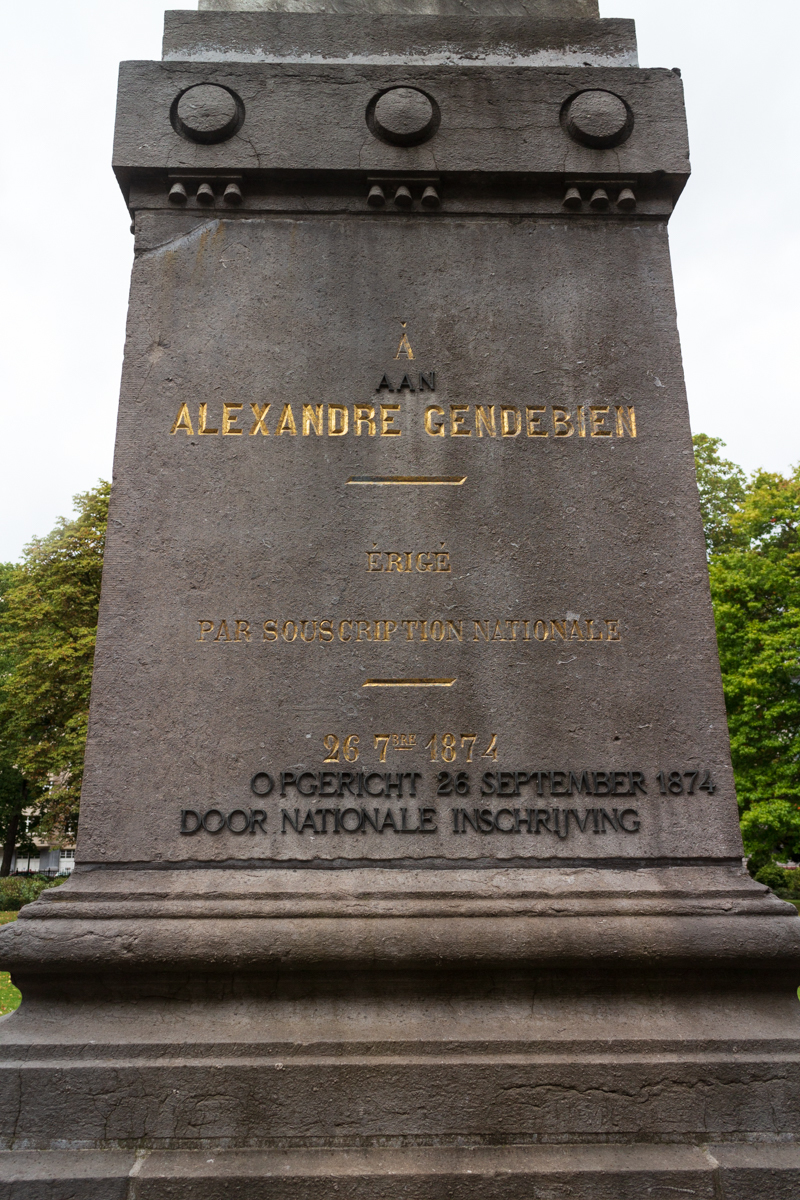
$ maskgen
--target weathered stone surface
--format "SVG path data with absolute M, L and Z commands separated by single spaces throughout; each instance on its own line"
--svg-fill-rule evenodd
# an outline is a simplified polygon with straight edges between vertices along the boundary
M 547 178 L 562 181 L 566 175 L 669 180 L 676 200 L 690 172 L 681 79 L 668 70 L 552 68 L 413 66 L 400 68 L 371 65 L 171 62 L 123 64 L 113 162 L 123 187 L 143 172 L 192 170 L 202 172 L 241 171 L 273 179 L 285 172 L 395 172 L 469 174 L 472 187 L 490 178 L 524 175 L 523 183 Z M 366 108 L 376 92 L 392 86 L 417 87 L 434 97 L 443 115 L 435 139 L 420 146 L 389 146 L 371 137 L 365 123 Z M 184 89 L 200 82 L 222 84 L 242 98 L 246 116 L 237 134 L 219 146 L 196 146 L 177 135 L 170 122 L 171 104 Z M 562 126 L 561 112 L 572 96 L 588 87 L 618 92 L 629 104 L 636 120 L 630 137 L 620 146 L 602 150 L 577 144 Z M 305 179 L 305 188 L 313 188 L 315 180 Z
M 372 15 L 367 22 L 360 16 L 331 15 L 327 13 L 265 12 L 200 12 L 177 10 L 165 13 L 163 59 L 192 59 L 200 61 L 324 61 L 417 63 L 428 62 L 504 65 L 621 67 L 638 65 L 634 22 L 622 18 L 598 20 L 579 18 L 527 21 L 507 16 L 398 16 Z
M 738 1147 L 723 1144 L 704 1147 L 666 1145 L 474 1148 L 450 1149 L 437 1148 L 320 1150 L 306 1149 L 280 1153 L 251 1150 L 202 1152 L 170 1151 L 119 1152 L 103 1155 L 89 1151 L 22 1152 L 0 1156 L 0 1178 L 11 1200 L 57 1200 L 78 1194 L 83 1200 L 129 1197 L 131 1186 L 142 1200 L 216 1200 L 221 1196 L 245 1196 L 250 1200 L 294 1200 L 329 1196 L 332 1184 L 337 1193 L 359 1200 L 374 1197 L 376 1189 L 389 1199 L 424 1200 L 456 1187 L 462 1196 L 482 1198 L 488 1194 L 501 1200 L 524 1200 L 532 1195 L 567 1195 L 575 1200 L 638 1200 L 642 1195 L 688 1193 L 702 1200 L 751 1200 L 754 1194 L 764 1195 L 765 1179 L 774 1200 L 792 1200 L 800 1180 L 800 1158 L 796 1146 L 775 1144 Z
M 134 220 L 136 247 L 76 874 L 0 932 L 0 955 L 24 993 L 20 1011 L 0 1023 L 0 1194 L 24 1200 L 262 1197 L 564 1197 L 607 1200 L 680 1192 L 721 1200 L 785 1200 L 799 1185 L 798 915 L 743 869 L 670 276 L 666 224 L 690 171 L 680 78 L 671 71 L 636 69 L 630 23 L 597 21 L 594 3 L 513 5 L 407 4 L 404 17 L 365 15 L 361 4 L 204 5 L 219 11 L 168 16 L 164 62 L 122 65 L 114 166 Z
M 607 148 L 621 143 L 630 133 L 632 126 L 632 116 L 623 100 L 611 92 L 600 89 L 589 89 L 578 94 L 563 112 L 567 130 L 575 140 L 594 148 Z
M 240 105 L 229 90 L 218 85 L 201 83 L 190 86 L 173 104 L 173 123 L 177 131 L 192 141 L 204 144 L 211 144 L 225 140 L 234 133 L 243 116 Z
M 153 968 L 195 970 L 227 964 L 238 969 L 369 967 L 398 969 L 446 964 L 488 968 L 650 963 L 675 968 L 702 956 L 722 968 L 734 963 L 782 967 L 794 961 L 797 935 L 795 911 L 737 868 L 711 865 L 623 870 L 609 865 L 550 867 L 538 859 L 536 872 L 497 864 L 490 872 L 488 855 L 468 869 L 407 869 L 353 866 L 349 871 L 263 869 L 271 864 L 223 864 L 216 870 L 194 867 L 190 873 L 155 870 L 82 872 L 68 889 L 62 888 L 25 913 L 7 935 L 7 953 L 20 971 L 65 969 L 71 964 L 126 967 L 132 956 Z M 587 937 L 586 929 L 600 920 L 603 936 Z
M 363 215 L 351 230 L 341 219 L 218 220 L 136 260 L 129 355 L 132 404 L 121 415 L 117 494 L 121 522 L 107 555 L 104 620 L 96 675 L 91 756 L 84 790 L 83 862 L 201 859 L 626 859 L 737 859 L 741 854 L 718 677 L 709 672 L 715 648 L 662 225 L 588 223 L 527 228 L 506 219 L 473 223 Z M 408 828 L 417 828 L 419 805 L 435 807 L 438 817 L 422 835 L 364 832 L 354 817 L 324 834 L 292 831 L 281 816 L 321 806 L 318 791 L 333 809 L 409 810 Z M 536 831 L 453 829 L 452 806 L 577 811 L 568 833 L 551 818 Z M 268 814 L 264 827 L 242 832 L 181 831 L 181 812 L 260 808 Z M 396 543 L 414 554 L 446 548 L 448 571 L 368 571 L 370 551 L 394 551 Z M 353 405 L 400 404 L 393 417 L 402 434 L 381 436 L 379 414 L 355 435 Z M 459 487 L 367 486 L 348 479 L 417 476 L 466 479 Z M 438 722 L 431 717 L 432 689 L 365 687 L 372 679 L 455 679 L 437 695 Z M 438 774 L 451 751 L 470 793 L 437 801 Z M 406 371 L 435 373 L 435 392 L 375 391 L 385 372 L 396 388 Z M 660 795 L 659 771 L 698 771 L 693 796 Z M 240 436 L 199 435 L 199 404 L 206 403 L 207 427 L 222 430 L 223 403 L 238 404 Z M 568 796 L 569 776 L 513 784 L 485 772 L 577 771 Z M 603 437 L 581 437 L 577 421 L 599 394 Z M 591 806 L 636 812 L 620 826 L 584 824 Z M 134 773 L 116 771 L 132 735 L 148 746 Z M 620 774 L 617 797 L 592 771 L 643 772 L 639 790 Z M 303 403 L 324 404 L 322 433 L 302 429 Z M 494 404 L 495 437 L 475 431 L 478 402 Z M 565 289 L 571 297 L 566 345 L 552 319 Z M 417 357 L 400 368 L 393 356 L 403 332 L 402 315 Z M 251 435 L 251 403 L 270 404 L 265 435 Z M 348 434 L 329 436 L 330 402 L 348 412 Z M 588 718 L 575 724 L 575 702 L 602 679 Z M 617 433 L 616 408 L 635 411 L 637 438 Z M 264 704 L 250 701 L 267 687 L 282 713 L 265 727 Z M 517 358 L 492 353 L 496 340 L 537 348 Z M 446 437 L 426 433 L 423 414 L 440 408 Z M 255 796 L 250 782 L 261 771 L 275 781 L 268 797 Z M 555 436 L 552 405 L 561 405 L 573 434 Z M 375 739 L 407 733 L 416 739 L 411 752 Z M 500 403 L 520 426 L 516 436 L 502 437 Z M 527 436 L 526 404 L 541 406 L 535 436 Z M 597 479 L 606 498 L 585 508 L 585 489 Z M 186 402 L 193 427 L 170 432 Z M 396 772 L 420 771 L 414 789 L 407 779 L 398 795 Z M 599 364 L 597 347 L 619 346 L 609 366 Z M 414 267 L 408 272 L 408 220 L 414 220 Z M 655 327 L 648 316 L 659 296 L 668 307 Z M 450 406 L 456 404 L 464 432 L 452 435 Z M 301 549 L 288 534 L 295 521 L 305 531 Z M 359 798 L 358 771 L 376 773 Z M 343 769 L 355 779 L 337 798 Z M 424 746 L 437 733 L 437 762 Z M 707 771 L 718 789 L 699 791 Z M 151 305 L 169 288 L 169 308 Z M 293 776 L 281 798 L 280 773 Z
M 550 19 L 595 18 L 599 16 L 597 0 L 199 0 L 200 11 L 237 12 L 360 14 L 371 16 L 382 14 L 396 16 L 405 14 L 474 16 L 509 15 L 519 18 Z

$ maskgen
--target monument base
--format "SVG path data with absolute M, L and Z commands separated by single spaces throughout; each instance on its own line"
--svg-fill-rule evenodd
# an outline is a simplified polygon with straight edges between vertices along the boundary
M 351 1200 L 420 1200 L 456 1195 L 464 1200 L 552 1198 L 556 1200 L 639 1200 L 645 1196 L 684 1194 L 700 1200 L 794 1200 L 800 1188 L 800 1152 L 795 1145 L 564 1145 L 557 1146 L 443 1147 L 223 1151 L 210 1158 L 200 1151 L 19 1152 L 0 1163 L 0 1187 L 3 1195 L 35 1200 L 75 1197 L 85 1200 L 217 1200 L 221 1197 L 245 1197 L 250 1200 L 325 1200 L 333 1193 Z
M 732 863 L 704 867 L 451 870 L 85 871 L 25 909 L 3 941 L 25 999 L 18 1013 L 2 1021 L 0 1195 L 28 1200 L 259 1197 L 290 1200 L 340 1193 L 349 1197 L 531 1196 L 605 1200 L 682 1192 L 711 1200 L 789 1200 L 800 1188 L 800 1146 L 795 1144 L 800 1077 L 795 912 Z

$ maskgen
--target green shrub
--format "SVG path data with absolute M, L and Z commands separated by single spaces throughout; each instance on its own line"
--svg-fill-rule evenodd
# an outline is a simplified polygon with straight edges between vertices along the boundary
M 793 896 L 800 896 L 800 868 L 793 869 L 784 871 L 785 882 L 784 886 L 788 893 Z
M 756 881 L 766 885 L 774 891 L 784 891 L 787 887 L 787 872 L 774 862 L 770 862 L 759 870 L 755 876 Z
M 64 882 L 65 877 L 53 879 L 49 879 L 40 875 L 28 876 L 11 876 L 0 878 L 0 911 L 18 911 L 26 904 L 30 903 L 37 899 L 44 890 L 58 885 Z

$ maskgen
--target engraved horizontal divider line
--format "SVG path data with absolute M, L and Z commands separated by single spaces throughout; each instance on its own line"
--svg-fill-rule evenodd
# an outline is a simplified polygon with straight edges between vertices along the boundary
M 98 1059 L 131 1065 L 142 1063 L 173 1066 L 192 1065 L 214 1050 L 215 1065 L 241 1066 L 241 1058 L 251 1059 L 253 1070 L 275 1065 L 275 1056 L 289 1058 L 280 1069 L 340 1062 L 356 1065 L 391 1062 L 401 1055 L 406 1063 L 426 1063 L 428 1054 L 444 1055 L 449 1062 L 482 1063 L 493 1060 L 510 1063 L 586 1062 L 589 1055 L 593 1063 L 617 1063 L 623 1053 L 627 1063 L 656 1063 L 666 1054 L 674 1064 L 718 1062 L 721 1054 L 735 1053 L 737 1062 L 774 1062 L 779 1054 L 783 1059 L 788 1052 L 796 1062 L 796 1042 L 766 1038 L 744 1040 L 740 1037 L 689 1042 L 678 1038 L 651 1037 L 644 1043 L 614 1038 L 613 1047 L 589 1038 L 558 1041 L 548 1039 L 534 1042 L 522 1037 L 514 1041 L 493 1039 L 487 1043 L 428 1039 L 410 1042 L 394 1039 L 354 1043 L 303 1042 L 303 1055 L 296 1054 L 296 1043 L 265 1038 L 254 1055 L 252 1040 L 242 1043 L 224 1042 L 225 1055 L 218 1053 L 220 1042 L 152 1043 L 118 1046 L 106 1043 L 94 1050 Z M 24 1054 L 3 1059 L 16 1070 L 41 1069 L 42 1062 L 57 1070 L 75 1064 L 50 1043 L 34 1058 L 27 1046 Z M 620 1144 L 626 1135 L 606 1132 L 569 1137 L 569 1144 Z M 315 1139 L 315 1147 L 351 1144 L 361 1147 L 376 1143 L 377 1139 L 359 1135 Z M 565 1144 L 560 1134 L 551 1140 L 539 1133 L 527 1135 L 514 1132 L 514 1145 Z M 307 1152 L 308 1136 L 261 1138 L 260 1145 L 277 1144 L 283 1150 L 294 1145 Z M 746 1133 L 740 1139 L 725 1135 L 726 1145 L 740 1140 L 750 1146 L 759 1141 L 775 1147 L 768 1134 Z M 425 1145 L 424 1135 L 392 1136 L 393 1145 Z M 649 1144 L 671 1144 L 673 1134 L 652 1135 Z M 449 1144 L 439 1133 L 427 1140 L 436 1147 Z M 470 1143 L 491 1144 L 491 1139 L 470 1133 Z M 186 1139 L 186 1149 L 194 1149 L 198 1142 Z M 253 1149 L 252 1142 L 232 1149 Z M 222 1144 L 222 1139 L 214 1138 L 215 1147 Z M 71 1153 L 86 1154 L 85 1148 Z M 744 1043 L 749 1052 L 740 1051 Z
M 206 918 L 219 919 L 247 918 L 277 920 L 293 917 L 320 920 L 359 920 L 368 915 L 395 920 L 411 918 L 437 921 L 447 917 L 475 918 L 538 917 L 565 920 L 590 915 L 595 917 L 672 916 L 747 918 L 775 915 L 774 906 L 759 898 L 730 892 L 722 896 L 672 897 L 667 893 L 627 898 L 616 895 L 572 897 L 565 893 L 510 897 L 506 901 L 487 897 L 415 896 L 344 899 L 340 896 L 256 896 L 248 900 L 239 897 L 191 895 L 179 900 L 170 895 L 128 899 L 104 896 L 88 901 L 74 901 L 35 915 L 37 920 L 62 919 L 112 920 L 143 916 L 161 920 Z
M 455 684 L 457 678 L 408 678 L 406 679 L 367 679 L 361 687 L 449 687 Z
M 467 476 L 351 476 L 347 481 L 347 485 L 374 485 L 381 486 L 406 485 L 461 486 L 466 482 Z
M 384 858 L 342 857 L 319 860 L 304 858 L 272 858 L 256 857 L 216 859 L 180 859 L 164 861 L 138 860 L 99 861 L 84 858 L 76 862 L 73 875 L 78 876 L 95 872 L 131 871 L 135 872 L 154 871 L 158 872 L 220 870 L 337 871 L 367 870 L 371 874 L 375 869 L 425 871 L 496 870 L 501 860 L 503 869 L 575 870 L 583 868 L 637 872 L 647 869 L 676 868 L 702 869 L 719 868 L 727 872 L 732 868 L 741 873 L 741 857 L 695 855 L 646 858 L 628 855 L 596 856 L 559 856 L 508 856 L 499 861 L 496 857 L 452 858 L 430 856 L 425 858 L 392 856 Z M 43 892 L 43 905 L 62 901 L 65 897 L 54 890 Z M 40 912 L 27 905 L 26 919 L 38 917 Z M 66 898 L 73 899 L 73 891 Z

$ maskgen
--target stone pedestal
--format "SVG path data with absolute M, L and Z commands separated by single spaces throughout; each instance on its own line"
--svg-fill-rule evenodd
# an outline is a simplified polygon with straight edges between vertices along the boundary
M 0 1194 L 22 1200 L 279 1198 L 554 1197 L 607 1200 L 683 1193 L 715 1200 L 787 1200 L 798 1193 L 798 914 L 747 875 L 742 860 L 670 277 L 666 224 L 690 171 L 680 78 L 672 71 L 637 68 L 632 23 L 599 20 L 593 3 L 311 5 L 211 3 L 199 13 L 167 13 L 163 62 L 122 64 L 114 166 L 134 221 L 136 249 L 76 873 L 0 933 L 0 953 L 25 999 L 2 1027 Z

